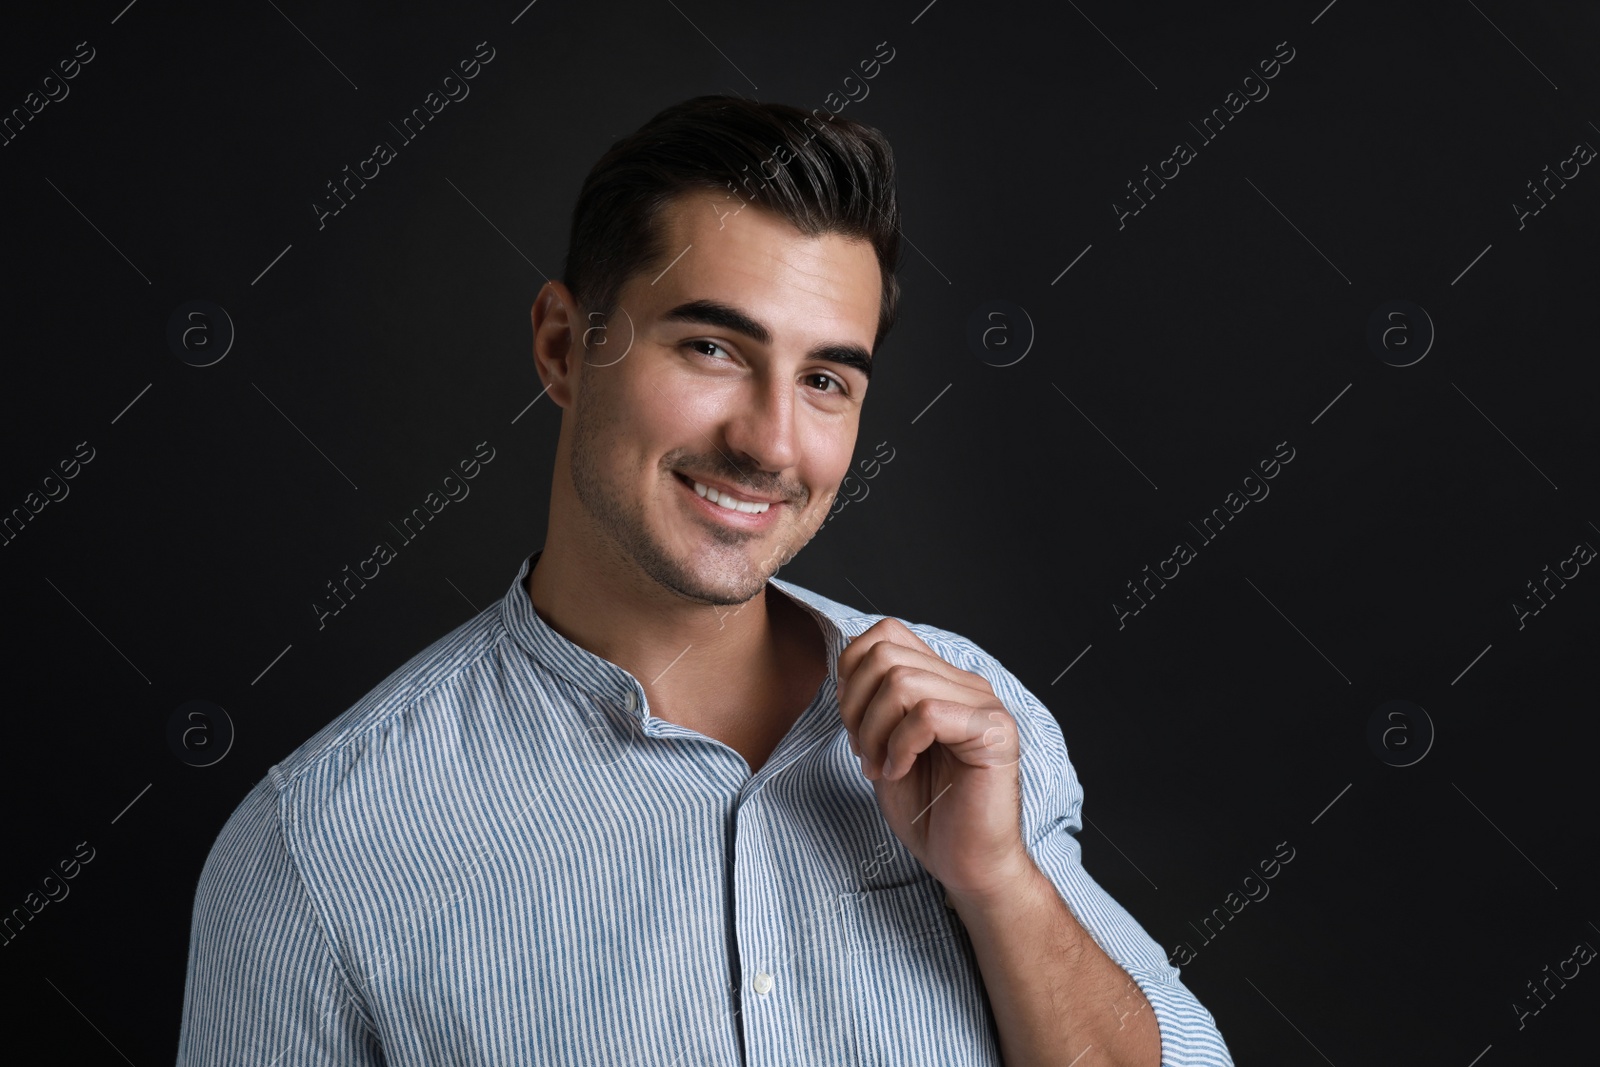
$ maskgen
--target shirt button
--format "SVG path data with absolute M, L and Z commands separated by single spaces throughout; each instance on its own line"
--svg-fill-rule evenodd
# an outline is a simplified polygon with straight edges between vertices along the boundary
M 638 705 L 638 700 L 636 692 L 630 689 L 625 696 L 625 703 L 627 710 L 632 711 L 636 710 Z
M 756 992 L 759 994 L 764 995 L 770 991 L 773 985 L 773 978 L 769 973 L 761 972 L 755 976 L 753 984 Z

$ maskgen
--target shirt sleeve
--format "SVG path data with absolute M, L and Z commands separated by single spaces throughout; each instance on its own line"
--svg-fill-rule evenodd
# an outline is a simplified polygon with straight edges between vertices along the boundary
M 284 839 L 277 788 L 269 776 L 251 791 L 225 823 L 203 866 L 194 899 L 177 1067 L 212 1067 L 219 1064 L 317 1065 L 321 1067 L 377 1067 L 385 1062 L 363 999 L 352 989 Z
M 1082 827 L 1083 790 L 1068 755 L 1060 725 L 1042 702 L 999 662 L 965 637 L 935 630 L 956 639 L 957 665 L 985 677 L 1017 722 L 1022 753 L 1023 832 L 1034 863 L 1051 880 L 1079 923 L 1142 990 L 1155 1015 L 1160 1031 L 1163 1067 L 1233 1067 L 1233 1060 L 1213 1017 L 1181 981 L 1179 972 L 1153 937 L 1084 870 L 1077 834 Z

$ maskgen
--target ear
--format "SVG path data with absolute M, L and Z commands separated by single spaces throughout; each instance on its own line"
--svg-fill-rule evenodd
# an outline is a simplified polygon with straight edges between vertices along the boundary
M 539 375 L 553 401 L 564 409 L 570 407 L 577 384 L 577 366 L 583 359 L 581 311 L 571 292 L 562 281 L 550 280 L 539 290 L 530 312 L 533 340 L 533 355 Z

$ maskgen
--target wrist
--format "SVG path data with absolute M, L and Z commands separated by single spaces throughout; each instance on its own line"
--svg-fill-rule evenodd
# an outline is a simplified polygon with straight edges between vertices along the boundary
M 1040 881 L 1049 882 L 1024 847 L 993 866 L 981 881 L 955 886 L 946 886 L 945 905 L 959 912 L 1001 906 L 1015 901 L 1021 895 L 1038 888 Z

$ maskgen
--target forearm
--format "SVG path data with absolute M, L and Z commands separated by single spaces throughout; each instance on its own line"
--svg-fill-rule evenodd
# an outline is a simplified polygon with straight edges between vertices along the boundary
M 976 897 L 951 892 L 948 899 L 968 930 L 996 1021 L 1003 1061 L 1009 1067 L 1160 1067 L 1161 1041 L 1155 1015 L 1137 984 L 1099 946 L 1077 920 L 1049 879 L 1031 862 L 1009 883 L 1010 889 Z

